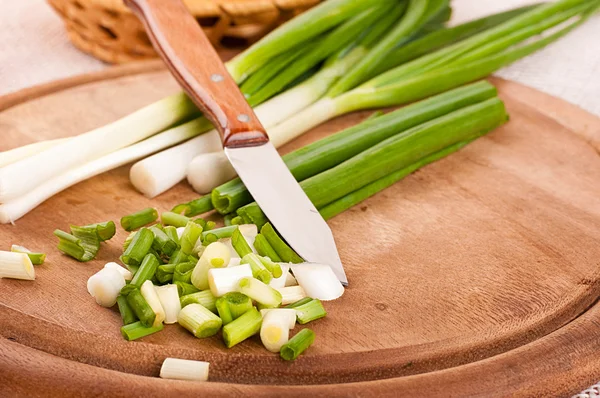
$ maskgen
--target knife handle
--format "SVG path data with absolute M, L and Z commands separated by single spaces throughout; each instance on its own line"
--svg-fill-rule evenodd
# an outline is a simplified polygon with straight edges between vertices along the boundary
M 193 101 L 205 114 L 221 134 L 224 147 L 241 147 L 261 145 L 269 140 L 265 130 L 226 69 L 217 53 L 199 25 L 185 7 L 181 0 L 125 0 L 125 2 L 142 21 L 155 49 L 163 59 L 173 75 Z

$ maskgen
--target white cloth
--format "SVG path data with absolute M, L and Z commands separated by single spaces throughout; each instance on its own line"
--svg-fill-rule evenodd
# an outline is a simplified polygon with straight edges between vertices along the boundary
M 38 84 L 83 73 L 97 71 L 109 66 L 79 51 L 70 44 L 60 19 L 44 0 L 0 0 L 0 95 Z M 519 82 L 564 99 L 600 116 L 600 16 L 595 16 L 583 26 L 545 49 L 499 72 L 499 76 Z M 454 15 L 451 23 L 459 23 L 491 13 L 533 2 L 529 0 L 452 0 Z

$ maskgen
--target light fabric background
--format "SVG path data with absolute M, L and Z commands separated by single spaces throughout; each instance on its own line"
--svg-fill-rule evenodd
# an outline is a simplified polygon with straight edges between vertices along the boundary
M 80 52 L 69 43 L 60 19 L 44 0 L 0 0 L 0 95 L 38 84 L 83 73 L 101 70 L 109 66 Z M 600 16 L 596 16 L 567 37 L 539 52 L 499 72 L 500 76 L 520 82 L 562 98 L 600 116 Z M 452 23 L 462 22 L 494 12 L 533 2 L 528 0 L 453 0 L 454 15 Z

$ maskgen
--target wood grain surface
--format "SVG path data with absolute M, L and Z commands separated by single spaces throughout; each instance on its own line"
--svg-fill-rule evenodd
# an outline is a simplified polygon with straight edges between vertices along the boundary
M 119 333 L 119 312 L 98 307 L 86 291 L 87 278 L 117 256 L 126 233 L 120 229 L 114 239 L 103 246 L 97 260 L 83 265 L 57 253 L 53 229 L 113 219 L 151 205 L 162 211 L 197 196 L 183 183 L 152 201 L 137 194 L 127 180 L 128 166 L 79 184 L 53 198 L 11 226 L 0 226 L 0 249 L 17 242 L 49 254 L 46 264 L 36 268 L 36 282 L 0 280 L 0 371 L 0 396 L 98 395 L 117 396 L 166 393 L 233 395 L 241 393 L 277 396 L 286 391 L 294 395 L 427 396 L 560 396 L 577 392 L 600 376 L 600 362 L 596 358 L 600 328 L 600 310 L 594 305 L 599 295 L 600 221 L 600 121 L 570 105 L 514 83 L 494 79 L 511 115 L 511 122 L 463 150 L 421 170 L 383 192 L 330 221 L 351 284 L 342 299 L 326 304 L 329 316 L 311 326 L 317 334 L 316 344 L 294 363 L 284 363 L 262 348 L 257 338 L 227 350 L 218 337 L 198 340 L 176 325 L 136 342 L 124 342 Z M 167 72 L 152 65 L 123 67 L 109 76 L 95 75 L 0 99 L 0 151 L 41 139 L 74 135 L 111 121 L 178 89 Z M 156 379 L 163 358 L 170 356 L 211 361 L 211 383 L 197 384 Z M 321 126 L 283 148 L 284 153 L 365 118 L 369 111 L 340 118 Z

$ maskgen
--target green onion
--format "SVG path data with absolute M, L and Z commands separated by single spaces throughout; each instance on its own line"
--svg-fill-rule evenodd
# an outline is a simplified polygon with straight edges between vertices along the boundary
M 285 308 L 295 308 L 311 302 L 313 299 L 309 297 L 306 297 L 294 303 L 292 303 L 286 306 Z
M 298 305 L 299 302 L 293 304 L 292 303 L 293 307 L 288 306 L 287 308 L 292 308 L 296 310 L 298 323 L 303 324 L 325 317 L 327 313 L 323 306 L 321 301 L 317 299 L 312 299 L 309 301 Z
M 188 262 L 189 260 L 189 256 L 185 253 L 180 250 L 176 250 L 172 255 L 169 260 L 170 265 L 171 264 L 177 264 L 183 262 Z
M 146 327 L 139 321 L 134 323 L 128 324 L 121 327 L 121 333 L 126 340 L 131 341 L 150 335 L 163 330 L 164 326 L 162 323 L 156 326 L 152 327 Z
M 270 223 L 265 223 L 262 227 L 260 232 L 265 238 L 277 254 L 281 260 L 285 262 L 296 263 L 301 263 L 305 261 L 294 252 L 292 248 L 287 245 L 279 236 Z
M 233 225 L 228 226 L 208 231 L 203 231 L 202 236 L 202 241 L 205 246 L 211 243 L 217 242 L 219 239 L 230 238 L 235 230 L 237 229 L 237 226 Z
M 249 264 L 252 270 L 253 277 L 268 285 L 274 276 L 269 271 L 263 264 L 259 256 L 253 253 L 249 253 L 242 257 L 240 264 Z
M 160 265 L 157 270 L 155 275 L 158 282 L 164 284 L 173 281 L 173 277 L 175 270 L 176 264 L 167 264 L 163 265 Z
M 206 222 L 203 228 L 204 228 L 205 231 L 210 231 L 215 229 L 216 227 L 216 222 L 212 221 L 206 221 Z
M 213 336 L 218 332 L 222 325 L 222 320 L 212 312 L 200 304 L 190 304 L 184 307 L 183 307 L 178 316 L 178 323 L 193 334 L 196 338 L 203 338 Z
M 137 267 L 141 264 L 145 257 L 150 252 L 154 239 L 154 235 L 148 228 L 141 228 L 134 236 L 131 242 L 121 257 L 121 261 L 128 266 Z
M 153 278 L 159 266 L 159 263 L 156 257 L 152 254 L 145 255 L 139 268 L 133 277 L 130 283 L 131 285 L 136 286 L 140 289 L 144 282 Z
M 100 243 L 110 239 L 114 236 L 116 229 L 114 222 L 110 221 L 109 222 L 94 224 L 86 226 L 71 226 L 71 235 L 61 230 L 55 230 L 53 234 L 59 238 L 59 242 L 58 249 L 64 253 L 82 262 L 86 262 L 92 260 L 96 255 L 100 247 Z
M 177 241 L 175 241 L 170 237 L 166 233 L 166 232 L 157 227 L 153 226 L 148 229 L 154 234 L 154 239 L 152 244 L 152 248 L 158 252 L 167 256 L 171 256 L 178 247 Z
M 22 253 L 26 254 L 29 258 L 30 259 L 32 264 L 35 265 L 41 265 L 45 262 L 46 254 L 42 253 L 35 253 L 22 246 L 12 244 L 11 248 L 11 252 Z
M 228 246 L 221 242 L 215 242 L 208 245 L 197 262 L 191 276 L 191 283 L 197 288 L 201 290 L 206 290 L 209 288 L 208 273 L 210 269 L 227 267 L 230 260 L 230 250 Z
M 143 296 L 139 288 L 136 287 L 136 286 L 130 285 L 125 286 L 133 288 L 126 294 L 126 298 L 127 302 L 137 317 L 144 326 L 148 327 L 152 326 L 156 318 L 156 314 Z M 124 289 L 121 292 L 122 296 L 124 293 Z
M 193 221 L 189 221 L 186 225 L 180 240 L 181 246 L 180 251 L 188 255 L 192 254 L 198 240 L 201 236 L 203 229 L 201 225 Z
M 248 277 L 243 277 L 238 282 L 238 291 L 254 300 L 265 308 L 275 308 L 280 306 L 282 302 L 282 295 L 276 290 L 257 279 Z
M 271 273 L 274 278 L 278 278 L 282 276 L 283 273 L 280 264 L 275 263 L 268 257 L 259 257 L 260 260 L 266 269 Z
M 138 212 L 122 217 L 120 221 L 122 228 L 128 231 L 132 231 L 157 220 L 158 218 L 158 213 L 156 209 L 152 208 L 147 208 Z
M 161 214 L 161 221 L 165 226 L 184 227 L 187 225 L 190 220 L 190 218 L 183 215 L 172 212 L 165 212 Z
M 178 292 L 180 297 L 187 296 L 187 295 L 199 292 L 199 289 L 198 289 L 191 284 L 190 283 L 178 282 L 173 283 L 178 286 Z
M 215 314 L 217 312 L 216 301 L 216 297 L 212 294 L 210 290 L 206 290 L 182 296 L 180 299 L 182 308 L 190 304 L 199 304 L 203 306 Z
M 178 282 L 191 283 L 191 279 L 193 270 L 196 264 L 191 262 L 187 262 L 185 263 L 180 263 L 176 265 L 172 280 L 174 282 Z
M 128 303 L 126 297 L 119 295 L 117 298 L 117 302 L 120 314 L 124 325 L 129 325 L 139 320 Z
M 230 292 L 221 297 L 216 300 L 216 306 L 219 316 L 222 320 L 224 325 L 226 325 L 253 308 L 252 301 L 249 297 L 241 293 L 235 292 Z
M 437 117 L 445 115 L 469 105 L 473 105 L 496 95 L 496 88 L 486 82 L 480 82 L 456 89 L 405 107 L 374 119 L 369 119 L 362 123 L 327 137 L 284 156 L 284 161 L 297 180 L 301 181 L 337 165 L 382 141 L 398 133 L 426 122 Z M 215 207 L 220 213 L 227 213 L 232 212 L 251 201 L 251 196 L 239 178 L 237 178 L 213 190 L 212 196 Z M 240 208 L 238 211 L 252 219 L 262 222 L 264 216 L 261 211 L 257 213 L 251 209 Z
M 184 216 L 191 217 L 209 212 L 213 209 L 212 201 L 209 194 L 186 203 L 181 204 L 174 207 L 171 212 L 179 214 L 183 214 Z
M 227 347 L 230 348 L 252 336 L 258 333 L 260 330 L 262 322 L 262 317 L 259 311 L 254 306 L 252 308 L 236 319 L 223 327 L 223 338 Z
M 26 253 L 9 252 L 5 251 L 0 251 L 0 278 L 8 278 L 26 280 L 35 280 L 35 269 L 30 259 Z
M 243 236 L 238 227 L 234 231 L 231 238 L 231 242 L 234 249 L 241 258 L 248 254 L 253 252 L 245 237 Z
M 281 262 L 282 260 L 272 247 L 267 240 L 262 234 L 258 234 L 255 239 L 254 244 L 255 249 L 260 256 L 266 257 L 276 262 Z
M 179 236 L 178 236 L 176 227 L 172 226 L 165 226 L 163 229 L 164 233 L 174 242 L 176 243 L 177 247 L 179 247 L 180 243 Z
M 315 338 L 315 334 L 312 330 L 308 329 L 303 329 L 293 337 L 285 344 L 281 347 L 280 354 L 281 358 L 288 361 L 294 360 L 308 348 L 313 343 Z

